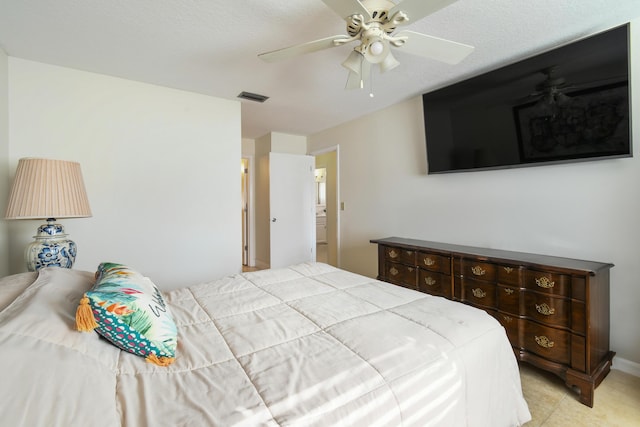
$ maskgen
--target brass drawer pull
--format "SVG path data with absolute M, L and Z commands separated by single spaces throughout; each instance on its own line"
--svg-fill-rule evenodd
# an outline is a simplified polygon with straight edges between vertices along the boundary
M 426 266 L 431 266 L 435 265 L 436 261 L 431 258 L 427 257 L 424 257 L 423 261 Z
M 513 321 L 513 318 L 509 316 L 503 315 L 503 318 L 505 322 L 510 323 Z
M 487 295 L 486 292 L 479 288 L 474 288 L 476 289 L 472 289 L 472 292 L 475 297 L 479 298 L 483 298 Z
M 510 267 L 503 267 L 506 273 L 508 274 L 512 273 L 514 269 Z
M 406 251 L 406 253 L 405 251 L 406 255 L 411 256 L 413 253 L 413 251 Z
M 424 280 L 425 284 L 429 286 L 432 286 L 436 284 L 437 282 L 436 280 L 430 277 L 426 277 Z
M 505 293 L 509 294 L 507 295 L 512 295 L 514 292 L 514 290 L 509 288 L 506 288 L 505 291 Z
M 541 277 L 535 279 L 537 285 L 540 287 L 547 289 L 553 288 L 555 284 L 555 282 L 551 281 L 549 278 L 545 277 Z
M 414 270 L 414 268 L 412 267 L 408 267 L 408 270 L 411 274 Z
M 536 310 L 541 314 L 546 316 L 550 316 L 555 314 L 555 309 L 551 307 L 545 303 L 539 305 L 538 304 L 534 305 L 536 306 Z
M 550 349 L 550 348 L 554 347 L 555 343 L 545 336 L 535 336 L 535 339 L 538 345 L 544 348 Z
M 483 269 L 479 266 L 475 266 L 471 268 L 473 274 L 477 276 L 482 276 L 486 274 L 486 270 Z
M 394 250 L 393 249 L 388 252 L 390 258 L 396 258 L 398 257 L 398 253 Z
M 392 276 L 396 276 L 399 272 L 395 267 L 393 267 L 389 270 Z

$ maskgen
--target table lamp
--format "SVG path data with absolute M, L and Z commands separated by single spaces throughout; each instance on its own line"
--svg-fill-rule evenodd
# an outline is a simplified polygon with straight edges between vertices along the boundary
M 5 219 L 42 219 L 48 222 L 39 227 L 34 241 L 27 246 L 25 253 L 25 260 L 29 271 L 36 271 L 44 267 L 53 266 L 67 268 L 72 268 L 77 252 L 76 244 L 72 240 L 68 239 L 63 226 L 55 223 L 57 218 L 79 218 L 92 216 L 81 172 L 80 164 L 76 162 L 36 158 L 21 158 L 18 164 L 7 207 Z

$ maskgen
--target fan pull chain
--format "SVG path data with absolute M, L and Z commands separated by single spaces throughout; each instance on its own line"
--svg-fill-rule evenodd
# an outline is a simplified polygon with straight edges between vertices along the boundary
M 370 90 L 369 97 L 372 98 L 374 97 L 373 88 L 373 74 L 374 76 L 373 68 L 370 73 L 369 79 L 370 83 Z

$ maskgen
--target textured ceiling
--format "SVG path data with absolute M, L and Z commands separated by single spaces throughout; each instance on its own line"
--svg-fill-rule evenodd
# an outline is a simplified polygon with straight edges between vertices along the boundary
M 404 28 L 475 46 L 476 50 L 460 64 L 452 66 L 394 51 L 401 65 L 388 73 L 373 75 L 374 98 L 368 97 L 368 90 L 345 91 L 347 71 L 340 65 L 355 45 L 351 44 L 271 64 L 259 60 L 256 54 L 345 32 L 344 21 L 318 0 L 0 0 L 0 46 L 11 56 L 231 99 L 244 90 L 270 96 L 264 104 L 242 101 L 242 135 L 246 138 L 255 138 L 273 131 L 307 136 L 428 91 L 500 66 L 561 44 L 629 21 L 640 16 L 640 0 L 462 0 Z

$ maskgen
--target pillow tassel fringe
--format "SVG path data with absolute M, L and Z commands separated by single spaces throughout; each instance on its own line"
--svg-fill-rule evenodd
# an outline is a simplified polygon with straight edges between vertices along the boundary
M 146 361 L 154 364 L 160 366 L 164 366 L 162 367 L 168 366 L 174 362 L 176 358 L 168 357 L 159 357 L 154 354 L 150 354 L 150 355 L 146 357 Z
M 98 327 L 98 325 L 95 320 L 91 307 L 89 304 L 89 299 L 85 294 L 79 304 L 76 311 L 76 328 L 78 331 L 87 332 L 91 331 Z

